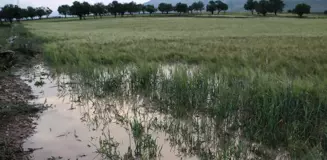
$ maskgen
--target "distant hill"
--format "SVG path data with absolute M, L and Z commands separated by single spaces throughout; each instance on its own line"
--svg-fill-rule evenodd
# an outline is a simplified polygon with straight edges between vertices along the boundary
M 311 10 L 313 12 L 322 12 L 326 10 L 327 10 L 327 0 L 284 0 L 284 1 L 286 5 L 284 10 L 292 9 L 299 3 L 306 3 L 312 6 Z M 244 9 L 243 7 L 245 3 L 248 0 L 221 0 L 224 2 L 228 4 L 230 9 L 229 11 L 244 11 Z M 143 4 L 150 4 L 155 6 L 156 7 L 161 3 L 170 3 L 174 5 L 179 2 L 186 3 L 189 5 L 190 5 L 194 2 L 199 1 L 197 0 L 151 0 Z M 209 1 L 210 0 L 200 0 L 206 5 Z

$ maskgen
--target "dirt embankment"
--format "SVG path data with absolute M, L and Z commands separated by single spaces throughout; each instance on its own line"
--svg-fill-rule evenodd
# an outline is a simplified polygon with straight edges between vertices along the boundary
M 10 32 L 10 37 L 0 37 L 0 104 L 0 160 L 14 160 L 29 159 L 29 153 L 33 152 L 33 149 L 24 150 L 22 146 L 25 139 L 33 134 L 36 125 L 33 121 L 33 118 L 36 117 L 38 112 L 40 112 L 43 107 L 29 104 L 28 101 L 34 98 L 31 88 L 18 76 L 13 74 L 15 69 L 16 70 L 27 65 L 36 53 L 28 46 L 32 42 L 31 37 L 25 38 L 21 35 L 27 35 L 27 30 L 21 25 L 14 25 L 16 26 L 0 27 L 0 33 L 5 33 Z
M 0 134 L 0 159 L 27 159 L 28 152 L 24 151 L 22 147 L 24 140 L 28 137 L 33 134 L 36 123 L 33 123 L 33 119 L 39 111 L 40 109 L 32 105 L 29 105 L 27 101 L 33 98 L 31 88 L 25 83 L 17 76 L 9 75 L 4 76 L 0 76 Z

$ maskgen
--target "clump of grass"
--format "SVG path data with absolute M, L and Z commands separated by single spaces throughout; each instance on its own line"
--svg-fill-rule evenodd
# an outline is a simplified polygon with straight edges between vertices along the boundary
M 42 87 L 45 83 L 44 81 L 40 80 L 41 81 L 37 81 L 33 84 L 38 87 Z
M 23 104 L 0 104 L 0 117 L 3 116 L 8 116 L 25 115 L 34 114 L 39 112 L 44 109 L 43 108 L 43 107 L 33 105 Z

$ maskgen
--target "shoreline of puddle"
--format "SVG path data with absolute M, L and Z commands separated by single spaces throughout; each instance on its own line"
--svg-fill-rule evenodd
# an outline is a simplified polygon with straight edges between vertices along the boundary
M 25 73 L 22 77 L 28 85 L 32 87 L 32 91 L 37 98 L 30 103 L 50 105 L 51 107 L 39 115 L 39 118 L 35 119 L 37 125 L 35 130 L 35 134 L 28 138 L 24 143 L 23 148 L 31 148 L 35 151 L 31 155 L 31 159 L 39 160 L 44 159 L 104 159 L 97 150 L 100 137 L 105 137 L 103 134 L 102 128 L 97 128 L 86 122 L 83 122 L 83 114 L 90 111 L 91 107 L 85 107 L 72 100 L 69 94 L 64 96 L 59 94 L 58 80 L 54 79 L 49 76 L 50 73 L 41 65 L 36 65 L 31 73 Z M 109 126 L 103 127 L 110 131 L 110 136 L 120 145 L 116 148 L 120 156 L 121 156 L 128 152 L 129 147 L 135 148 L 135 144 L 132 139 L 130 131 L 126 131 L 126 127 L 112 121 Z M 155 159 L 179 160 L 184 159 L 198 159 L 194 156 L 188 157 L 179 156 L 170 146 L 165 133 L 159 132 L 150 133 L 156 140 L 160 148 L 159 156 Z M 45 82 L 40 86 L 35 84 L 40 81 Z M 125 108 L 131 107 L 126 104 Z M 30 78 L 31 74 L 33 78 Z

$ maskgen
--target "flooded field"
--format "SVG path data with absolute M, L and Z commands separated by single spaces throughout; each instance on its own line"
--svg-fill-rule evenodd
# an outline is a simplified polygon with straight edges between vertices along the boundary
M 34 159 L 140 159 L 258 159 L 326 159 L 327 147 L 327 115 L 326 44 L 326 28 L 322 27 L 326 22 L 321 19 L 293 19 L 269 18 L 237 19 L 189 18 L 124 18 L 84 21 L 82 26 L 79 21 L 56 22 L 44 21 L 29 22 L 24 25 L 36 39 L 42 41 L 42 62 L 47 65 L 40 65 L 22 77 L 29 82 L 38 98 L 35 102 L 52 106 L 37 118 L 36 133 L 26 141 L 24 148 L 33 151 Z M 314 22 L 315 30 L 311 30 Z
M 41 65 L 37 65 L 32 72 L 22 77 L 32 86 L 34 93 L 39 96 L 33 103 L 44 103 L 52 107 L 41 114 L 37 122 L 36 133 L 25 142 L 24 148 L 31 148 L 35 150 L 32 156 L 35 159 L 45 159 L 49 158 L 58 159 L 162 159 L 247 159 L 272 158 L 284 153 L 284 151 L 274 151 L 262 145 L 250 142 L 244 138 L 240 127 L 242 123 L 239 111 L 232 112 L 218 118 L 208 114 L 209 107 L 214 103 L 212 96 L 213 92 L 208 92 L 207 86 L 201 86 L 203 90 L 199 90 L 203 97 L 187 99 L 182 94 L 171 92 L 175 90 L 169 87 L 176 87 L 177 78 L 178 74 L 185 74 L 185 78 L 197 77 L 192 73 L 197 72 L 198 68 L 183 66 L 161 66 L 157 68 L 148 67 L 146 71 L 131 67 L 123 69 L 114 69 L 106 71 L 95 71 L 76 74 L 52 73 Z M 202 82 L 197 85 L 208 84 Z M 184 87 L 193 87 L 189 85 Z M 188 92 L 183 90 L 184 94 Z M 198 109 L 193 108 L 198 106 Z

